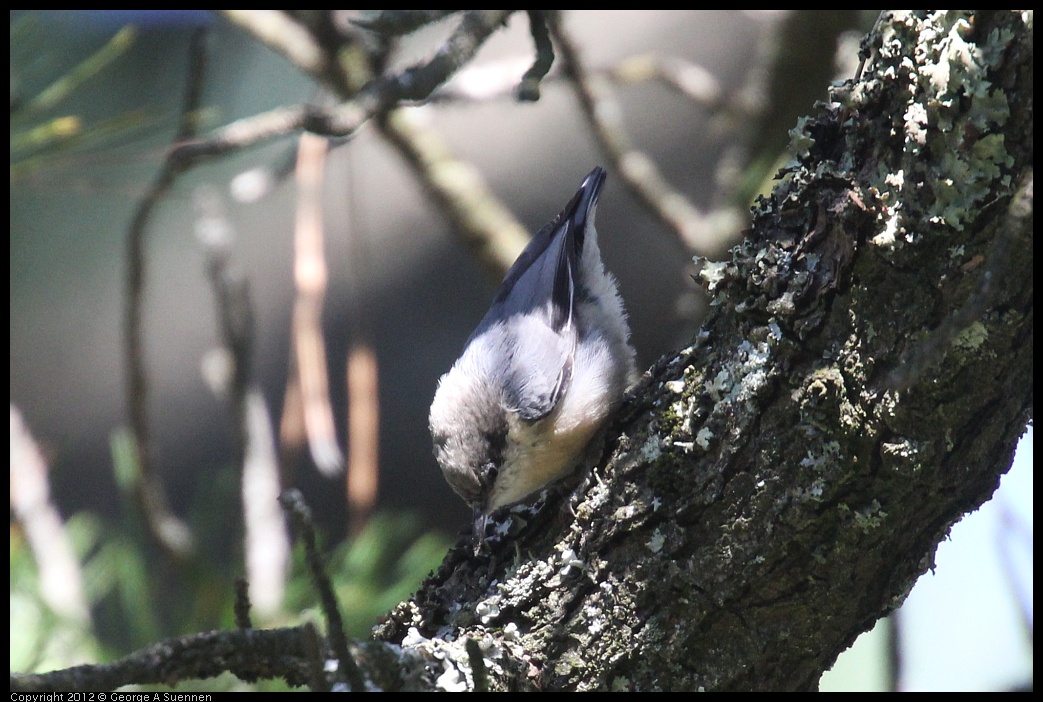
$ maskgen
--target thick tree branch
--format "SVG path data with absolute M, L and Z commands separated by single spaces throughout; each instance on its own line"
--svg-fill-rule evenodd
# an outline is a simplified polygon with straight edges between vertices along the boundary
M 713 313 L 691 346 L 651 368 L 615 428 L 610 461 L 586 477 L 569 499 L 549 494 L 542 509 L 515 509 L 503 518 L 511 540 L 479 560 L 463 542 L 411 601 L 401 604 L 377 636 L 422 650 L 438 650 L 470 681 L 466 639 L 485 642 L 485 671 L 490 689 L 811 689 L 844 648 L 903 600 L 953 523 L 990 497 L 1032 412 L 1032 297 L 1031 212 L 1032 32 L 1018 13 L 893 13 L 872 39 L 873 56 L 863 77 L 794 133 L 799 159 L 756 209 L 753 228 L 728 262 L 705 266 L 701 277 L 715 296 Z M 899 388 L 892 379 L 940 333 L 941 344 Z
M 339 639 L 340 658 L 358 663 L 356 688 L 575 690 L 809 689 L 857 635 L 900 604 L 954 522 L 990 497 L 1033 410 L 1032 159 L 1032 28 L 1020 12 L 935 12 L 890 13 L 873 30 L 865 70 L 793 133 L 797 158 L 755 210 L 752 228 L 727 262 L 705 265 L 699 277 L 714 297 L 712 314 L 690 346 L 650 368 L 611 429 L 604 467 L 574 476 L 535 504 L 500 514 L 503 541 L 477 557 L 466 537 L 412 599 L 399 605 L 377 631 L 377 641 L 360 647 Z M 277 632 L 239 631 L 167 642 L 129 658 L 141 661 L 12 678 L 12 689 L 92 689 L 230 670 L 245 677 L 277 675 L 318 686 L 320 647 L 304 628 Z M 244 649 L 258 658 L 238 664 L 229 658 Z M 172 651 L 190 654 L 174 668 Z

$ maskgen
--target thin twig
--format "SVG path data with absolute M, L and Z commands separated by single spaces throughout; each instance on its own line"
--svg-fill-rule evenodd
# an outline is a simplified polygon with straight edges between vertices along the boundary
M 550 70 L 554 60 L 554 52 L 552 43 L 549 36 L 545 14 L 554 11 L 534 10 L 526 10 L 536 53 L 536 58 L 532 66 L 523 76 L 517 91 L 518 99 L 522 101 L 537 101 L 540 96 L 540 83 Z
M 146 276 L 146 237 L 151 217 L 156 207 L 188 164 L 172 155 L 166 159 L 157 176 L 139 205 L 128 232 L 125 328 L 125 360 L 127 368 L 127 398 L 130 415 L 130 427 L 136 443 L 139 476 L 136 484 L 137 496 L 150 532 L 168 553 L 182 559 L 193 549 L 193 538 L 188 526 L 170 512 L 152 462 L 148 408 L 149 389 L 143 346 L 142 314 Z M 206 29 L 201 29 L 193 35 L 190 48 L 190 66 L 175 143 L 186 141 L 195 133 L 207 58 Z
M 378 123 L 382 134 L 401 154 L 442 209 L 448 215 L 468 246 L 497 280 L 503 276 L 528 242 L 530 235 L 514 216 L 490 190 L 480 172 L 468 163 L 455 158 L 440 134 L 426 126 L 408 110 L 390 110 Z
M 712 113 L 746 117 L 754 106 L 740 94 L 728 94 L 711 72 L 702 66 L 677 56 L 663 56 L 652 53 L 642 53 L 627 57 L 614 64 L 601 68 L 587 67 L 588 75 L 602 77 L 616 85 L 626 86 L 656 81 Z M 519 90 L 517 74 L 524 60 L 519 57 L 507 57 L 498 61 L 491 61 L 465 67 L 453 79 L 437 89 L 427 100 L 428 104 L 437 103 L 472 104 L 506 100 L 516 98 Z M 553 69 L 541 78 L 541 84 L 557 84 L 571 80 L 558 69 Z
M 234 607 L 234 614 L 237 629 L 252 629 L 253 627 L 250 615 L 249 585 L 245 578 L 237 577 L 234 581 L 235 594 Z
M 365 684 L 360 670 L 350 653 L 342 619 L 336 597 L 319 551 L 310 509 L 297 489 L 289 489 L 280 496 L 280 502 L 288 514 L 298 536 L 304 543 L 307 563 L 319 595 L 321 605 L 327 620 L 328 635 L 332 649 L 353 691 L 364 691 Z
M 215 190 L 199 187 L 195 193 L 197 237 L 205 250 L 209 276 L 214 293 L 223 347 L 205 356 L 203 366 L 204 376 L 216 395 L 228 401 L 236 432 L 236 463 L 240 468 L 244 531 L 244 553 L 247 577 L 254 594 L 257 609 L 264 615 L 275 614 L 282 605 L 290 547 L 283 516 L 276 505 L 281 486 L 271 419 L 258 383 L 251 378 L 254 317 L 246 278 L 234 271 L 230 262 L 234 233 L 232 225 L 224 211 L 224 203 Z
M 513 10 L 473 10 L 466 12 L 459 26 L 443 44 L 428 63 L 407 69 L 397 76 L 377 80 L 375 88 L 396 96 L 391 102 L 385 101 L 385 106 L 403 100 L 424 100 L 440 85 L 463 66 L 470 62 L 479 49 L 494 31 L 505 24 Z M 386 88 L 380 84 L 386 82 Z
M 400 102 L 424 100 L 440 85 L 470 60 L 489 36 L 506 21 L 512 10 L 484 11 L 466 12 L 459 27 L 428 62 L 404 70 L 400 74 L 376 78 L 350 100 L 328 110 L 308 104 L 282 108 L 238 121 L 218 130 L 205 140 L 186 140 L 174 149 L 172 156 L 177 161 L 193 162 L 241 150 L 303 129 L 323 136 L 349 137 L 373 117 Z M 255 18 L 253 11 L 235 14 L 236 23 L 264 43 L 285 56 L 318 80 L 330 82 L 326 63 L 317 59 L 314 52 L 321 51 L 315 41 L 306 49 L 295 46 L 305 40 L 295 32 L 288 38 L 271 30 L 271 17 L 265 13 Z
M 369 81 L 361 91 L 334 108 L 299 105 L 275 110 L 229 124 L 202 140 L 186 141 L 175 148 L 174 157 L 181 161 L 194 162 L 238 151 L 302 129 L 325 136 L 349 137 L 375 115 L 382 114 L 379 125 L 384 136 L 400 151 L 442 208 L 447 213 L 493 274 L 501 277 L 529 240 L 528 233 L 490 191 L 479 173 L 467 164 L 453 158 L 443 140 L 432 130 L 425 128 L 403 111 L 392 109 L 399 101 L 427 99 L 432 91 L 469 60 L 493 31 L 507 20 L 511 11 L 473 11 L 466 13 L 457 30 L 431 61 L 398 74 Z M 297 52 L 285 45 L 282 37 L 254 26 L 247 13 L 236 18 L 237 24 L 292 61 Z M 319 80 L 329 82 L 317 62 L 303 59 L 298 65 Z M 337 84 L 348 85 L 353 82 L 344 77 Z
M 257 39 L 282 55 L 293 64 L 315 77 L 320 78 L 329 77 L 328 64 L 325 53 L 310 31 L 281 10 L 223 10 L 219 11 L 225 18 L 251 34 Z
M 557 14 L 548 15 L 549 25 L 563 62 L 563 69 L 572 80 L 584 112 L 602 149 L 607 155 L 624 181 L 646 207 L 676 234 L 677 238 L 689 249 L 698 248 L 703 234 L 707 227 L 704 216 L 680 193 L 672 188 L 662 175 L 652 159 L 633 144 L 623 127 L 620 108 L 611 97 L 607 81 L 602 77 L 587 72 L 583 65 L 578 46 Z

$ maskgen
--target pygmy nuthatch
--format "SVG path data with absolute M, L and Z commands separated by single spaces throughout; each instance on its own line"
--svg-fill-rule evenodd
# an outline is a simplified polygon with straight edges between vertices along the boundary
M 623 392 L 635 375 L 634 349 L 629 344 L 629 328 L 614 277 L 603 268 L 594 223 L 596 205 L 606 177 L 604 169 L 595 166 L 563 211 L 534 237 L 509 270 L 489 310 L 467 342 L 462 355 L 439 382 L 429 416 L 436 457 L 449 485 L 479 513 L 485 514 L 522 499 L 575 468 L 590 441 L 621 402 Z

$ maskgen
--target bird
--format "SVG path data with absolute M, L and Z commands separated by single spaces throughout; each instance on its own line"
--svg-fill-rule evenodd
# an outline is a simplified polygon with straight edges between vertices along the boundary
M 486 516 L 499 508 L 516 503 L 571 472 L 580 463 L 588 445 L 622 402 L 624 391 L 635 380 L 635 359 L 627 316 L 615 279 L 605 268 L 598 245 L 595 224 L 596 207 L 607 176 L 602 167 L 593 168 L 563 210 L 533 237 L 506 275 L 488 310 L 464 345 L 462 355 L 440 379 L 430 410 L 429 421 L 435 456 L 449 486 L 475 510 L 475 530 L 484 533 Z

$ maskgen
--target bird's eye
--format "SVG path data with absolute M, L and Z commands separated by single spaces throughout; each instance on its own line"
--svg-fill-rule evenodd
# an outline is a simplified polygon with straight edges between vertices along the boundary
M 484 477 L 482 481 L 484 487 L 491 487 L 496 481 L 498 474 L 498 467 L 492 463 L 487 463 L 484 467 L 483 473 Z

